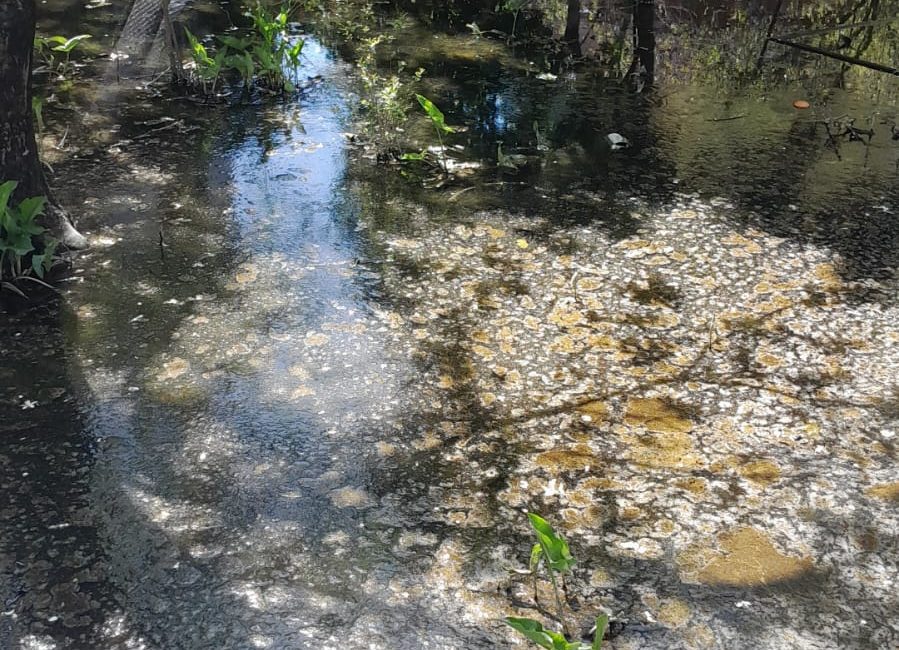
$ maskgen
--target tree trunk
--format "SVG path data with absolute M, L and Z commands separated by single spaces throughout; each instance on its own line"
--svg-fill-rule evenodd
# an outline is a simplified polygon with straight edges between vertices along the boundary
M 85 248 L 88 242 L 73 226 L 67 214 L 55 201 L 46 181 L 37 148 L 33 122 L 31 83 L 32 55 L 36 21 L 35 0 L 0 0 L 0 181 L 13 180 L 18 183 L 13 199 L 19 200 L 32 196 L 46 196 L 47 204 L 41 223 L 53 237 L 69 248 Z
M 567 49 L 571 55 L 577 57 L 581 56 L 580 22 L 581 6 L 580 0 L 568 0 L 567 5 L 567 12 L 566 27 L 563 39 Z
M 634 47 L 635 63 L 639 63 L 639 67 L 642 68 L 642 77 L 646 85 L 652 85 L 654 81 L 655 47 L 655 35 L 654 31 L 655 13 L 655 0 L 634 0 Z

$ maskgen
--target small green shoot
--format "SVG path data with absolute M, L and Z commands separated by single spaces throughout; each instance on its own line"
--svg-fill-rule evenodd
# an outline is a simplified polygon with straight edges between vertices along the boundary
M 609 618 L 606 614 L 602 614 L 596 618 L 594 636 L 593 642 L 591 646 L 591 650 L 601 650 L 602 646 L 602 642 L 609 622 Z
M 444 115 L 432 101 L 420 94 L 416 94 L 415 97 L 429 118 L 436 132 L 440 149 L 440 157 L 442 166 L 445 173 L 447 171 L 445 147 L 443 141 L 443 134 L 454 133 L 458 131 L 457 127 L 452 127 L 446 124 Z
M 538 545 L 542 552 L 544 560 L 548 562 L 552 572 L 565 573 L 576 563 L 571 555 L 567 542 L 555 532 L 553 528 L 541 517 L 534 513 L 529 513 L 528 517 L 538 539 Z
M 532 548 L 529 561 L 529 569 L 535 580 L 535 600 L 537 570 L 542 562 L 547 569 L 552 585 L 558 611 L 558 620 L 562 623 L 563 634 L 545 629 L 541 623 L 532 619 L 516 617 L 508 617 L 504 620 L 508 625 L 539 646 L 548 650 L 601 650 L 602 642 L 608 623 L 608 617 L 604 614 L 597 617 L 593 642 L 590 647 L 578 641 L 568 641 L 568 627 L 565 622 L 564 611 L 556 579 L 556 574 L 561 575 L 571 570 L 575 562 L 567 543 L 552 527 L 546 520 L 534 513 L 529 513 L 528 518 L 537 540 Z
M 566 631 L 568 627 L 565 623 L 564 610 L 557 583 L 556 574 L 564 574 L 574 565 L 575 561 L 571 555 L 567 542 L 541 517 L 534 513 L 528 513 L 528 517 L 538 541 L 532 549 L 530 562 L 536 579 L 536 567 L 542 559 L 550 578 L 558 612 L 559 619 Z

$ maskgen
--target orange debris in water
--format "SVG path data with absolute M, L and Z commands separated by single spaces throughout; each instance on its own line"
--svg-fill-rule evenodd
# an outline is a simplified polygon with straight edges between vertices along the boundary
M 810 107 L 810 103 L 805 100 L 796 99 L 792 104 L 794 108 L 799 109 L 807 109 Z

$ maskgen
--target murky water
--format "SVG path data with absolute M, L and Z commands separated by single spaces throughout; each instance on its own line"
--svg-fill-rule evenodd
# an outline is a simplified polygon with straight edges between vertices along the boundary
M 294 103 L 265 102 L 229 108 L 178 103 L 125 82 L 91 94 L 81 127 L 101 125 L 102 136 L 78 138 L 57 165 L 61 196 L 91 235 L 94 249 L 81 257 L 59 300 L 14 312 L 2 320 L 2 517 L 0 646 L 13 648 L 487 648 L 516 642 L 497 620 L 507 614 L 538 616 L 523 568 L 530 549 L 521 511 L 538 509 L 565 530 L 580 561 L 569 587 L 573 619 L 584 628 L 600 607 L 614 614 L 614 647 L 888 648 L 896 645 L 896 367 L 897 144 L 887 137 L 831 148 L 825 133 L 790 102 L 819 90 L 824 76 L 742 92 L 721 85 L 671 82 L 645 97 L 585 73 L 537 78 L 527 64 L 486 39 L 425 33 L 414 25 L 396 46 L 411 68 L 425 66 L 428 95 L 439 97 L 450 123 L 466 126 L 459 157 L 481 168 L 437 190 L 370 163 L 348 142 L 354 89 L 349 66 L 310 37 L 303 73 L 321 77 Z M 826 111 L 896 118 L 895 100 L 831 88 Z M 494 166 L 497 144 L 524 157 L 518 171 Z M 633 147 L 612 152 L 608 132 L 625 134 Z

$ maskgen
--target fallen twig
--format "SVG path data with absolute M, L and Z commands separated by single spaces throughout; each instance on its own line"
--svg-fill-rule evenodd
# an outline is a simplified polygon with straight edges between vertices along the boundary
M 719 118 L 710 118 L 706 121 L 713 122 L 719 122 L 735 120 L 740 119 L 747 117 L 747 114 L 742 114 L 734 116 Z

